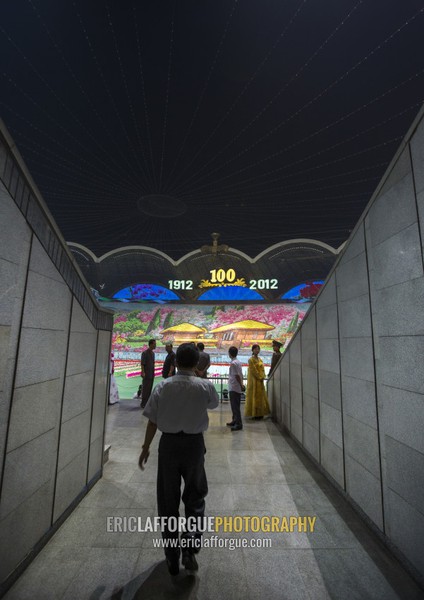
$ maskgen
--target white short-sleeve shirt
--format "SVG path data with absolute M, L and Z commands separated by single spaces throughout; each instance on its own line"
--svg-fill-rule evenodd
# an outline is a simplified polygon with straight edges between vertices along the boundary
M 196 434 L 207 430 L 209 422 L 208 409 L 216 408 L 219 403 L 218 395 L 212 382 L 206 379 L 197 377 L 190 371 L 179 370 L 177 375 L 163 381 L 156 386 L 151 395 L 142 414 L 156 424 L 159 430 L 165 433 L 176 433 L 183 432 L 189 434 Z
M 243 378 L 242 367 L 241 362 L 237 359 L 233 359 L 230 364 L 229 371 L 229 391 L 240 393 L 242 392 L 241 386 L 237 380 L 236 375 L 240 375 L 239 376 L 242 382 Z

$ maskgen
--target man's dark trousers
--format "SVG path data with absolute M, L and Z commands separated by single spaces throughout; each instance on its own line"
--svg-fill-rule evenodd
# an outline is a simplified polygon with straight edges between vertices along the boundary
M 241 398 L 241 393 L 236 392 L 231 390 L 229 393 L 233 421 L 235 426 L 242 426 L 242 421 L 240 408 Z
M 172 434 L 163 433 L 160 440 L 157 482 L 157 493 L 158 513 L 160 517 L 178 517 L 181 494 L 181 477 L 184 481 L 184 491 L 182 497 L 185 507 L 185 517 L 204 517 L 205 505 L 205 500 L 208 490 L 206 475 L 204 467 L 204 460 L 205 448 L 203 434 L 186 434 L 182 433 Z M 201 535 L 200 531 L 182 533 L 181 537 L 189 538 L 186 547 L 194 553 L 198 552 Z M 174 532 L 166 528 L 162 533 L 163 539 L 179 539 L 179 534 L 178 530 Z M 180 547 L 165 547 L 165 554 L 168 558 L 180 554 Z
M 140 406 L 143 408 L 145 407 L 150 396 L 152 391 L 154 380 L 153 378 L 149 378 L 145 377 L 143 378 L 142 387 L 142 394 Z

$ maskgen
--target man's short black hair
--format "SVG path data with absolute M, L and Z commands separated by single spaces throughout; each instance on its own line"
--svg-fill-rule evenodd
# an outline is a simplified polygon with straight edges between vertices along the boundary
M 203 351 L 205 346 L 204 345 L 202 342 L 198 342 L 200 343 L 197 343 L 197 347 L 199 351 Z
M 228 351 L 230 356 L 232 357 L 236 357 L 238 354 L 238 348 L 234 346 L 231 346 Z
M 153 345 L 156 341 L 155 339 L 150 339 L 148 343 L 149 347 Z
M 192 369 L 198 364 L 199 358 L 199 352 L 193 344 L 189 343 L 184 343 L 179 346 L 176 353 L 176 360 L 177 364 L 180 369 Z

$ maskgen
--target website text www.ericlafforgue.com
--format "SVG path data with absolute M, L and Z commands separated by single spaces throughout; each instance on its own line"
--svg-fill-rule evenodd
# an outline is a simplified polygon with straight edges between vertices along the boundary
M 241 538 L 222 538 L 217 535 L 213 535 L 209 537 L 202 537 L 195 540 L 188 538 L 169 538 L 165 539 L 157 538 L 152 538 L 153 548 L 181 548 L 183 551 L 185 547 L 195 547 L 196 549 L 207 548 L 223 548 L 233 550 L 240 548 L 272 548 L 272 540 L 269 538 L 259 538 L 255 539 Z
M 108 533 L 142 533 L 149 532 L 162 534 L 166 532 L 164 539 L 160 537 L 152 538 L 154 547 L 183 547 L 189 537 L 168 535 L 173 533 L 182 534 L 214 534 L 202 537 L 195 535 L 198 548 L 225 548 L 229 549 L 244 548 L 267 548 L 272 546 L 272 540 L 268 537 L 247 538 L 243 537 L 221 537 L 216 534 L 227 533 L 290 533 L 314 533 L 317 516 L 222 516 L 200 517 L 148 517 L 144 519 L 139 516 L 108 516 L 106 528 Z

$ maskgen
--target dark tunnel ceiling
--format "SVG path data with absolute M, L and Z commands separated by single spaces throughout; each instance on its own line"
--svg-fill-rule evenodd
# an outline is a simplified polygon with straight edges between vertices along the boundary
M 122 245 L 154 246 L 176 258 L 209 242 L 212 231 L 221 232 L 221 241 L 254 256 L 270 245 L 292 238 L 313 238 L 336 247 L 346 240 L 424 100 L 424 8 L 421 0 L 187 0 L 183 1 L 71 0 L 14 0 L 1 6 L 1 114 L 66 240 L 83 244 L 99 255 Z

